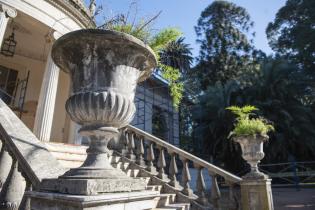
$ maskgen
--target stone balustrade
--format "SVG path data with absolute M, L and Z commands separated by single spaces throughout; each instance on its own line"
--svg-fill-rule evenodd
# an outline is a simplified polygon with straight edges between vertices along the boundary
M 127 154 L 123 156 L 130 161 L 141 167 L 145 171 L 157 177 L 165 187 L 176 193 L 181 200 L 191 203 L 194 207 L 194 209 L 207 209 L 211 208 L 218 209 L 222 209 L 220 200 L 221 198 L 221 193 L 218 181 L 220 178 L 220 185 L 224 186 L 224 188 L 228 190 L 228 200 L 229 209 L 236 209 L 240 208 L 240 203 L 235 188 L 238 188 L 242 179 L 185 151 L 135 127 L 130 125 L 128 125 L 123 131 L 124 138 L 122 140 L 121 144 L 124 148 L 121 150 L 128 150 Z M 192 181 L 190 171 L 191 166 L 195 168 L 197 172 L 196 187 L 195 192 L 191 187 Z M 212 180 L 210 193 L 206 186 L 203 171 L 207 171 Z M 180 173 L 178 165 L 181 165 L 181 175 Z M 180 182 L 177 177 L 182 177 Z M 133 157 L 135 153 L 137 157 Z
M 67 170 L 60 166 L 59 162 L 55 159 L 42 143 L 36 137 L 23 123 L 5 103 L 0 98 L 0 148 L 1 146 L 0 155 L 0 209 L 5 209 L 16 210 L 21 209 L 26 210 L 30 209 L 30 200 L 24 195 L 26 190 L 27 191 L 38 188 L 43 178 L 56 178 Z
M 212 209 L 240 209 L 240 200 L 237 194 L 239 184 L 242 179 L 219 168 L 154 136 L 134 127 L 129 125 L 123 131 L 122 145 L 120 149 L 114 152 L 113 156 L 117 153 L 122 156 L 123 161 L 129 161 L 133 167 L 139 168 L 143 176 L 150 176 L 153 184 L 162 185 L 164 191 L 171 193 L 176 194 L 178 201 L 185 203 L 190 203 L 193 209 L 199 210 Z M 66 171 L 46 148 L 43 142 L 39 141 L 36 137 L 18 118 L 5 103 L 0 100 L 0 173 L 0 209 L 30 209 L 30 200 L 25 196 L 25 192 L 38 189 L 43 179 L 50 178 L 56 178 L 61 175 Z M 192 166 L 197 173 L 195 188 L 190 187 L 194 184 L 192 182 L 191 171 Z M 206 185 L 204 175 L 206 170 L 212 181 L 210 189 Z M 227 197 L 221 195 L 223 192 L 228 194 L 227 200 L 221 201 Z M 228 206 L 221 206 L 225 203 Z

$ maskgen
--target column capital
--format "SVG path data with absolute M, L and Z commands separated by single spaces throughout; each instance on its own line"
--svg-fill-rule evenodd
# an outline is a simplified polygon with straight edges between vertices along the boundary
M 58 38 L 62 36 L 62 34 L 57 31 L 53 30 L 52 30 L 46 34 L 45 37 L 46 43 L 50 43 L 51 44 L 55 42 Z
M 17 16 L 17 12 L 16 9 L 13 8 L 4 4 L 0 4 L 0 12 L 2 12 L 6 14 L 4 15 L 8 18 L 15 18 Z

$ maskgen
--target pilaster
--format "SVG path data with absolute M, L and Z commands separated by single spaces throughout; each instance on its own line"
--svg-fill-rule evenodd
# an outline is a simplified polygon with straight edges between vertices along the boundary
M 51 52 L 49 52 L 48 56 L 44 75 L 39 97 L 35 120 L 34 127 L 33 131 L 39 140 L 46 142 L 50 141 L 50 138 L 53 120 L 57 90 L 58 85 L 59 73 L 60 69 L 56 66 L 51 57 Z

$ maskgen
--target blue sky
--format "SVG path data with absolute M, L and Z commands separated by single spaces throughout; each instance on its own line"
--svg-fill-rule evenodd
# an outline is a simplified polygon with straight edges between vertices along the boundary
M 199 47 L 196 43 L 196 36 L 194 28 L 201 13 L 207 6 L 213 2 L 213 0 L 142 0 L 138 0 L 138 17 L 150 17 L 156 14 L 160 11 L 162 12 L 158 19 L 155 21 L 154 28 L 159 29 L 170 26 L 179 28 L 183 31 L 186 41 L 193 49 L 194 56 L 197 56 L 199 51 Z M 236 4 L 246 8 L 255 24 L 254 29 L 256 32 L 255 42 L 254 43 L 257 48 L 262 50 L 268 54 L 273 53 L 268 44 L 265 32 L 268 23 L 274 19 L 276 13 L 281 7 L 285 5 L 286 0 L 230 0 Z M 128 10 L 131 0 L 99 0 L 97 1 L 103 5 L 103 11 L 107 14 L 116 14 L 121 12 L 126 13 Z

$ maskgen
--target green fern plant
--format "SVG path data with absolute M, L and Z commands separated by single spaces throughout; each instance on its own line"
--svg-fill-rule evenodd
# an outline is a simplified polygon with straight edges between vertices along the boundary
M 267 135 L 269 131 L 274 131 L 274 127 L 263 117 L 253 118 L 250 117 L 255 114 L 253 112 L 258 110 L 259 109 L 254 106 L 248 105 L 242 107 L 234 106 L 227 107 L 226 109 L 229 110 L 237 116 L 233 131 L 230 133 L 229 137 L 234 136 L 234 137 L 247 135 L 251 136 L 260 135 Z

